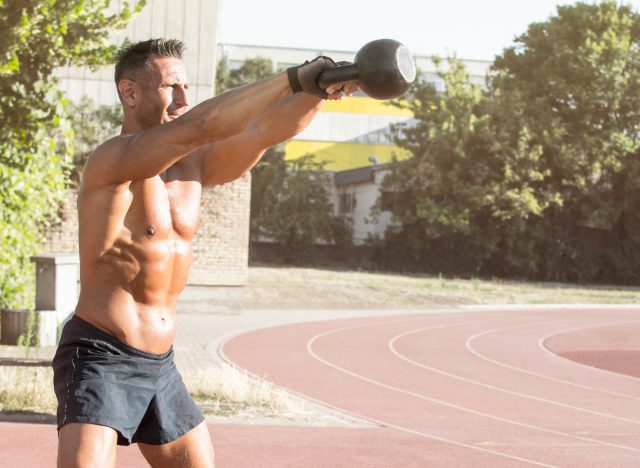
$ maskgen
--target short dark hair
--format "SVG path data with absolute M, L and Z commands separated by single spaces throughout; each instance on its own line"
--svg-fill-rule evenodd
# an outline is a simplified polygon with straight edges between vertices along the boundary
M 185 49 L 185 45 L 182 41 L 174 39 L 166 40 L 162 38 L 158 38 L 136 43 L 125 43 L 121 49 L 117 53 L 115 69 L 115 81 L 117 86 L 120 80 L 129 78 L 134 80 L 141 71 L 146 71 L 150 70 L 151 64 L 151 60 L 156 57 L 173 57 L 181 59 Z

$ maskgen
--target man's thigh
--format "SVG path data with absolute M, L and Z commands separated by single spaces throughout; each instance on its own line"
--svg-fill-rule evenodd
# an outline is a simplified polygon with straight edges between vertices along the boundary
M 68 468 L 92 466 L 109 467 L 115 467 L 116 457 L 117 434 L 115 430 L 109 427 L 91 424 L 70 423 L 61 427 L 59 431 L 58 454 L 58 467 Z
M 213 447 L 206 422 L 203 422 L 179 438 L 166 444 L 160 445 L 154 445 L 137 443 L 143 455 L 153 468 L 212 468 L 215 466 L 214 459 L 214 452 Z

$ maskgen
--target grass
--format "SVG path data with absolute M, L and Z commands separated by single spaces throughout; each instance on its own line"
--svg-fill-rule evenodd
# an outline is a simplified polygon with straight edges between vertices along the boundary
M 183 376 L 185 384 L 206 415 L 233 416 L 238 418 L 275 417 L 297 419 L 304 418 L 311 413 L 302 400 L 294 398 L 287 392 L 267 382 L 254 378 L 243 371 L 227 364 L 221 366 L 204 369 L 192 374 L 188 373 Z M 22 413 L 55 414 L 57 403 L 52 384 L 53 376 L 52 369 L 43 367 L 25 367 L 5 366 L 0 368 L 0 413 Z
M 640 288 L 609 286 L 596 286 L 553 283 L 533 283 L 499 280 L 467 279 L 447 278 L 443 276 L 409 275 L 346 271 L 336 271 L 306 268 L 285 268 L 251 267 L 245 293 L 245 307 L 363 308 L 406 308 L 449 307 L 463 305 L 510 304 L 640 304 Z
M 37 367 L 18 367 L 9 366 L 0 368 L 0 412 L 9 413 L 19 412 L 51 414 L 55 413 L 57 403 L 52 384 L 53 378 L 53 372 L 51 368 Z
M 248 419 L 257 417 L 270 418 L 275 417 L 295 419 L 305 418 L 312 413 L 303 401 L 294 397 L 286 391 L 277 387 L 270 383 L 253 377 L 246 372 L 228 364 L 223 364 L 218 367 L 211 367 L 193 374 L 185 374 L 184 379 L 185 384 L 194 398 L 200 405 L 205 414 L 221 416 L 231 416 Z

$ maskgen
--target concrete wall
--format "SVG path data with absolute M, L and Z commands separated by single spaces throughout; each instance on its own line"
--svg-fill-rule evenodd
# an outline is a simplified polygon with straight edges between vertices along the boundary
M 219 19 L 219 0 L 147 0 L 147 4 L 141 12 L 133 17 L 125 29 L 114 34 L 112 43 L 120 44 L 127 38 L 133 42 L 159 37 L 180 39 L 185 42 L 187 49 L 184 59 L 191 85 L 190 97 L 193 104 L 213 96 L 218 49 L 216 33 Z M 103 67 L 94 73 L 87 68 L 67 67 L 58 71 L 57 75 L 60 80 L 60 86 L 71 100 L 77 101 L 84 95 L 91 97 L 98 104 L 112 104 L 118 102 L 113 76 L 113 67 Z M 111 7 L 118 10 L 123 4 L 123 0 L 114 0 Z

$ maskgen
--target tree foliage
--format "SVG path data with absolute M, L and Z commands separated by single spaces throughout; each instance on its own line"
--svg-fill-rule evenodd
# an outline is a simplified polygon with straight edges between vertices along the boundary
M 97 105 L 85 95 L 78 103 L 69 103 L 68 109 L 74 134 L 73 157 L 70 177 L 72 185 L 79 183 L 81 173 L 91 152 L 103 142 L 117 135 L 123 122 L 123 111 L 120 103 L 109 105 Z
M 230 70 L 227 58 L 223 57 L 217 64 L 216 77 L 216 83 L 215 90 L 217 94 L 233 88 L 260 80 L 273 75 L 273 62 L 269 59 L 259 57 L 249 58 L 238 68 Z
M 495 63 L 494 89 L 513 97 L 519 112 L 516 123 L 526 123 L 542 149 L 541 162 L 548 174 L 539 189 L 556 194 L 560 203 L 546 212 L 531 228 L 531 235 L 539 249 L 538 266 L 540 274 L 553 278 L 600 279 L 637 283 L 640 278 L 637 268 L 640 259 L 638 229 L 638 151 L 640 143 L 640 17 L 629 7 L 609 0 L 598 4 L 579 3 L 570 7 L 558 7 L 558 14 L 545 23 L 533 24 L 525 35 L 519 38 L 518 45 L 507 50 Z
M 67 181 L 65 175 L 72 157 L 73 130 L 65 110 L 66 101 L 56 86 L 55 69 L 66 65 L 89 66 L 94 67 L 109 62 L 116 48 L 108 43 L 108 35 L 125 25 L 134 10 L 142 7 L 145 1 L 138 1 L 134 7 L 125 1 L 120 11 L 114 13 L 109 0 L 0 0 L 0 22 L 3 26 L 0 36 L 0 144 L 0 229 L 2 236 L 0 243 L 0 307 L 23 307 L 32 305 L 33 274 L 28 257 L 36 253 L 44 231 L 54 218 Z
M 350 226 L 346 219 L 333 214 L 333 208 L 327 191 L 333 182 L 331 174 L 324 171 L 323 163 L 315 162 L 311 154 L 289 161 L 284 160 L 284 152 L 272 147 L 252 171 L 251 206 L 251 241 L 258 241 L 266 238 L 286 247 L 287 261 L 295 261 L 305 256 L 314 245 L 319 242 L 342 245 L 350 243 L 351 235 Z
M 454 269 L 456 273 L 514 276 L 558 280 L 639 282 L 640 243 L 638 203 L 639 199 L 640 63 L 640 17 L 627 6 L 606 0 L 598 4 L 581 3 L 558 7 L 557 14 L 545 22 L 535 23 L 495 60 L 485 89 L 472 85 L 460 63 L 452 59 L 441 74 L 447 90 L 439 95 L 428 83 L 418 83 L 413 100 L 406 104 L 416 113 L 416 127 L 398 130 L 398 144 L 413 151 L 414 157 L 397 167 L 385 181 L 384 189 L 406 196 L 393 212 L 397 225 L 388 232 L 387 245 L 402 246 L 424 268 Z

